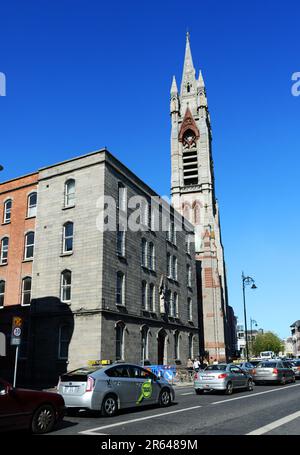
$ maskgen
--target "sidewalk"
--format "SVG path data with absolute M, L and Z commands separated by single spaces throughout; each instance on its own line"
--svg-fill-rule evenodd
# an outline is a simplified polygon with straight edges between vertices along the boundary
M 193 382 L 177 382 L 173 384 L 170 384 L 174 386 L 172 387 L 193 387 L 194 383 L 193 385 Z

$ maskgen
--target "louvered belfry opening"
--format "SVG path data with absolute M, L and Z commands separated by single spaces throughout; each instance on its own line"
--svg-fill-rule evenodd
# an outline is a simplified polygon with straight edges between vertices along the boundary
M 184 184 L 185 186 L 198 184 L 198 161 L 196 143 L 196 138 L 195 134 L 192 130 L 188 130 L 184 133 L 183 140 L 183 170 Z

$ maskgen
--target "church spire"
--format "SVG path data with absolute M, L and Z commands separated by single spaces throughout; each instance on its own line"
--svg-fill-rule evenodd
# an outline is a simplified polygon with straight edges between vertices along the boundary
M 176 95 L 178 94 L 178 90 L 175 76 L 174 74 L 172 82 L 171 91 L 170 90 L 171 95 Z
M 188 31 L 186 34 L 186 43 L 184 63 L 182 79 L 181 86 L 181 96 L 190 94 L 195 93 L 196 84 L 195 71 L 191 52 L 190 43 L 190 35 Z

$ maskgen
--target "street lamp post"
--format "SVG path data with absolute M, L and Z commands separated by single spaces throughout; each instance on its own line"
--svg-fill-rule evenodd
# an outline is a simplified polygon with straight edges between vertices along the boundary
M 258 325 L 256 321 L 250 317 L 250 324 L 251 340 L 251 351 L 253 351 L 253 341 L 252 328 L 253 323 L 256 328 Z
M 248 362 L 249 360 L 249 353 L 247 327 L 246 305 L 245 292 L 245 286 L 252 284 L 251 289 L 256 289 L 257 287 L 255 284 L 254 280 L 252 277 L 248 276 L 244 276 L 244 274 L 242 271 L 242 279 L 243 297 L 244 313 L 245 333 L 246 353 L 246 358 Z

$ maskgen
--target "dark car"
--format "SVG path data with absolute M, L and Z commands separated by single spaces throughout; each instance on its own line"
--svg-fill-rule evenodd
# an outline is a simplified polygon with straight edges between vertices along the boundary
M 0 431 L 27 429 L 34 433 L 40 434 L 50 432 L 58 421 L 62 419 L 65 412 L 65 405 L 63 397 L 56 393 L 24 389 L 15 388 L 10 384 L 0 378 Z

